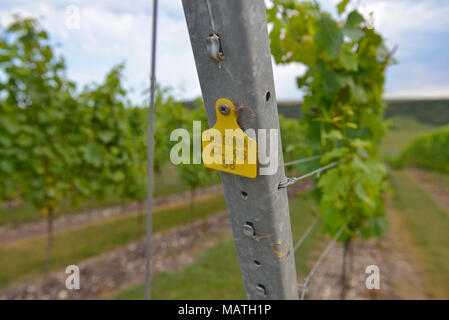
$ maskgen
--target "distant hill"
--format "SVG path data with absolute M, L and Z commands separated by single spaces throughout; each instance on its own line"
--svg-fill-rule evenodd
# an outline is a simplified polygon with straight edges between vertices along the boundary
M 439 125 L 444 125 L 449 123 L 449 99 L 440 99 L 438 100 L 387 100 L 388 106 L 386 112 L 386 117 L 390 117 L 398 115 L 408 115 L 424 123 Z
M 302 102 L 300 101 L 278 101 L 278 109 L 279 113 L 286 117 L 291 118 L 299 118 L 302 112 L 301 109 Z
M 399 99 L 386 100 L 387 106 L 386 115 L 385 113 L 386 118 L 403 115 L 412 117 L 421 122 L 436 125 L 442 125 L 449 124 L 449 99 L 440 99 L 436 100 L 428 99 L 415 100 Z M 278 107 L 279 113 L 288 118 L 299 118 L 301 114 L 301 109 L 302 101 L 278 101 Z M 194 101 L 184 101 L 183 103 L 186 108 L 193 108 Z
M 386 100 L 387 105 L 386 118 L 390 118 L 399 115 L 405 115 L 410 116 L 424 123 L 439 125 L 449 124 L 449 99 L 429 100 L 431 99 L 425 100 L 395 100 L 391 100 Z M 298 118 L 301 114 L 301 108 L 302 102 L 298 101 L 278 101 L 278 109 L 280 114 L 290 118 Z

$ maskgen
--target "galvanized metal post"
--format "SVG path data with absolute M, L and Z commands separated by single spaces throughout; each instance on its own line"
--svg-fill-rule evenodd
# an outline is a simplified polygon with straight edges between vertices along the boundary
M 147 159 L 147 193 L 146 216 L 146 239 L 145 256 L 146 260 L 145 267 L 145 300 L 151 300 L 151 245 L 152 223 L 152 209 L 153 189 L 154 157 L 153 159 L 154 148 L 155 100 L 155 87 L 156 81 L 155 74 L 156 60 L 157 28 L 158 0 L 153 0 L 152 25 L 152 42 L 150 88 L 149 124 L 148 136 Z
M 213 126 L 216 122 L 215 103 L 219 98 L 229 99 L 237 106 L 244 105 L 239 115 L 239 123 L 246 129 L 279 129 L 279 123 L 268 35 L 264 0 L 182 0 L 203 97 L 205 103 L 209 125 Z M 248 299 L 297 299 L 297 282 L 288 203 L 286 188 L 278 189 L 279 183 L 285 180 L 285 176 L 280 137 L 279 132 L 278 147 L 278 169 L 273 175 L 259 175 L 254 179 L 221 172 L 221 178 L 246 291 Z

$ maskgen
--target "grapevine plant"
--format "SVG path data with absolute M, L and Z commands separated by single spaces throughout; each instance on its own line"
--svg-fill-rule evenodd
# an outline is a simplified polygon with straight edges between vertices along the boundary
M 95 197 L 116 196 L 135 199 L 142 196 L 145 185 L 143 162 L 135 151 L 126 111 L 125 91 L 121 84 L 122 65 L 114 68 L 107 74 L 104 83 L 85 88 L 78 94 L 74 83 L 67 79 L 64 59 L 55 56 L 47 33 L 35 19 L 16 16 L 12 24 L 5 29 L 0 29 L 0 66 L 2 74 L 0 81 L 0 200 L 16 197 L 34 205 L 47 217 L 47 245 L 45 271 L 49 271 L 52 242 L 52 219 L 58 212 L 63 201 L 73 200 L 78 201 Z
M 410 165 L 416 165 L 435 171 L 445 173 L 449 173 L 449 126 L 445 126 L 432 132 L 417 137 L 404 148 L 397 157 L 393 157 L 389 159 L 390 162 L 393 166 L 401 168 Z
M 343 227 L 343 232 L 338 240 L 347 242 L 354 237 L 368 238 L 372 236 L 380 236 L 388 225 L 384 211 L 383 195 L 387 188 L 386 171 L 377 156 L 378 145 L 386 127 L 383 118 L 385 107 L 382 98 L 385 68 L 393 62 L 392 54 L 387 49 L 382 38 L 358 11 L 345 12 L 348 0 L 341 1 L 338 5 L 339 21 L 335 20 L 330 14 L 321 11 L 317 5 L 310 2 L 290 0 L 278 0 L 267 10 L 268 20 L 272 27 L 270 33 L 271 49 L 275 62 L 279 64 L 300 63 L 306 67 L 305 73 L 297 78 L 297 85 L 304 93 L 303 114 L 299 120 L 302 126 L 301 146 L 303 154 L 326 154 L 321 160 L 322 166 L 336 161 L 336 166 L 323 172 L 317 179 L 314 195 L 318 202 L 323 223 L 323 231 L 333 237 Z

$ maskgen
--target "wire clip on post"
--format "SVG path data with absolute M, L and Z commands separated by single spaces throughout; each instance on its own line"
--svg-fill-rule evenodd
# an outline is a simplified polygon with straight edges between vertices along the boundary
M 336 166 L 336 165 L 340 162 L 336 161 L 315 170 L 304 175 L 299 177 L 289 178 L 288 177 L 278 185 L 278 189 L 285 188 L 299 181 L 314 175 L 316 174 L 318 175 L 323 171 Z

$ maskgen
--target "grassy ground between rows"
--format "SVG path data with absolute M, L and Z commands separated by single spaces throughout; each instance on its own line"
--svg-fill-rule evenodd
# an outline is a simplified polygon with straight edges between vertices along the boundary
M 412 140 L 416 137 L 422 134 L 427 133 L 438 127 L 427 124 L 422 123 L 412 118 L 403 116 L 397 116 L 390 119 L 392 123 L 383 140 L 380 147 L 380 154 L 384 156 L 389 153 L 398 153 L 403 148 Z
M 411 178 L 403 171 L 391 171 L 391 179 L 394 192 L 394 204 L 412 237 L 413 243 L 408 245 L 417 249 L 412 252 L 416 252 L 420 256 L 415 257 L 419 267 L 434 298 L 449 298 L 449 238 L 448 234 L 449 230 L 449 215 L 434 202 L 429 195 L 413 182 Z
M 428 177 L 444 188 L 449 188 L 449 174 L 425 170 Z
M 72 264 L 78 264 L 81 260 L 89 258 L 134 240 L 141 238 L 143 228 L 138 224 L 146 222 L 136 215 L 132 215 L 100 221 L 83 228 L 56 234 L 54 236 L 52 255 L 52 270 Z M 45 235 L 5 245 L 0 245 L 0 287 L 3 287 L 25 276 L 29 277 L 41 274 L 43 270 L 46 242 Z M 159 231 L 187 224 L 192 221 L 189 209 L 189 202 L 175 207 L 157 212 L 153 218 L 153 232 Z M 222 194 L 196 201 L 193 221 L 226 209 L 224 198 Z
M 414 255 L 418 255 L 414 258 L 420 269 L 420 275 L 424 276 L 426 285 L 434 296 L 440 298 L 449 296 L 449 219 L 447 213 L 442 209 L 403 171 L 392 170 L 390 175 L 394 196 L 394 206 L 404 224 L 403 228 L 407 230 L 414 242 L 409 244 L 403 244 L 408 247 Z M 382 155 L 392 152 L 397 153 L 416 137 L 422 134 L 430 132 L 439 127 L 422 123 L 412 118 L 403 116 L 392 117 L 393 125 L 387 132 L 382 142 L 380 150 Z M 439 173 L 429 172 L 434 178 L 444 185 L 448 183 L 447 176 Z
M 180 272 L 162 272 L 154 275 L 152 282 L 152 299 L 242 299 L 246 298 L 234 242 L 230 234 L 227 238 L 218 240 L 216 244 L 200 254 L 195 262 L 187 266 Z M 308 193 L 296 196 L 295 200 L 290 203 L 291 218 L 294 242 L 298 241 L 302 234 L 314 219 L 309 210 L 315 207 L 311 195 Z M 297 271 L 301 278 L 310 268 L 309 261 L 316 257 L 316 250 L 324 237 L 317 226 L 295 255 Z M 142 299 L 144 295 L 144 284 L 139 284 L 122 290 L 111 298 L 124 300 L 131 299 Z

